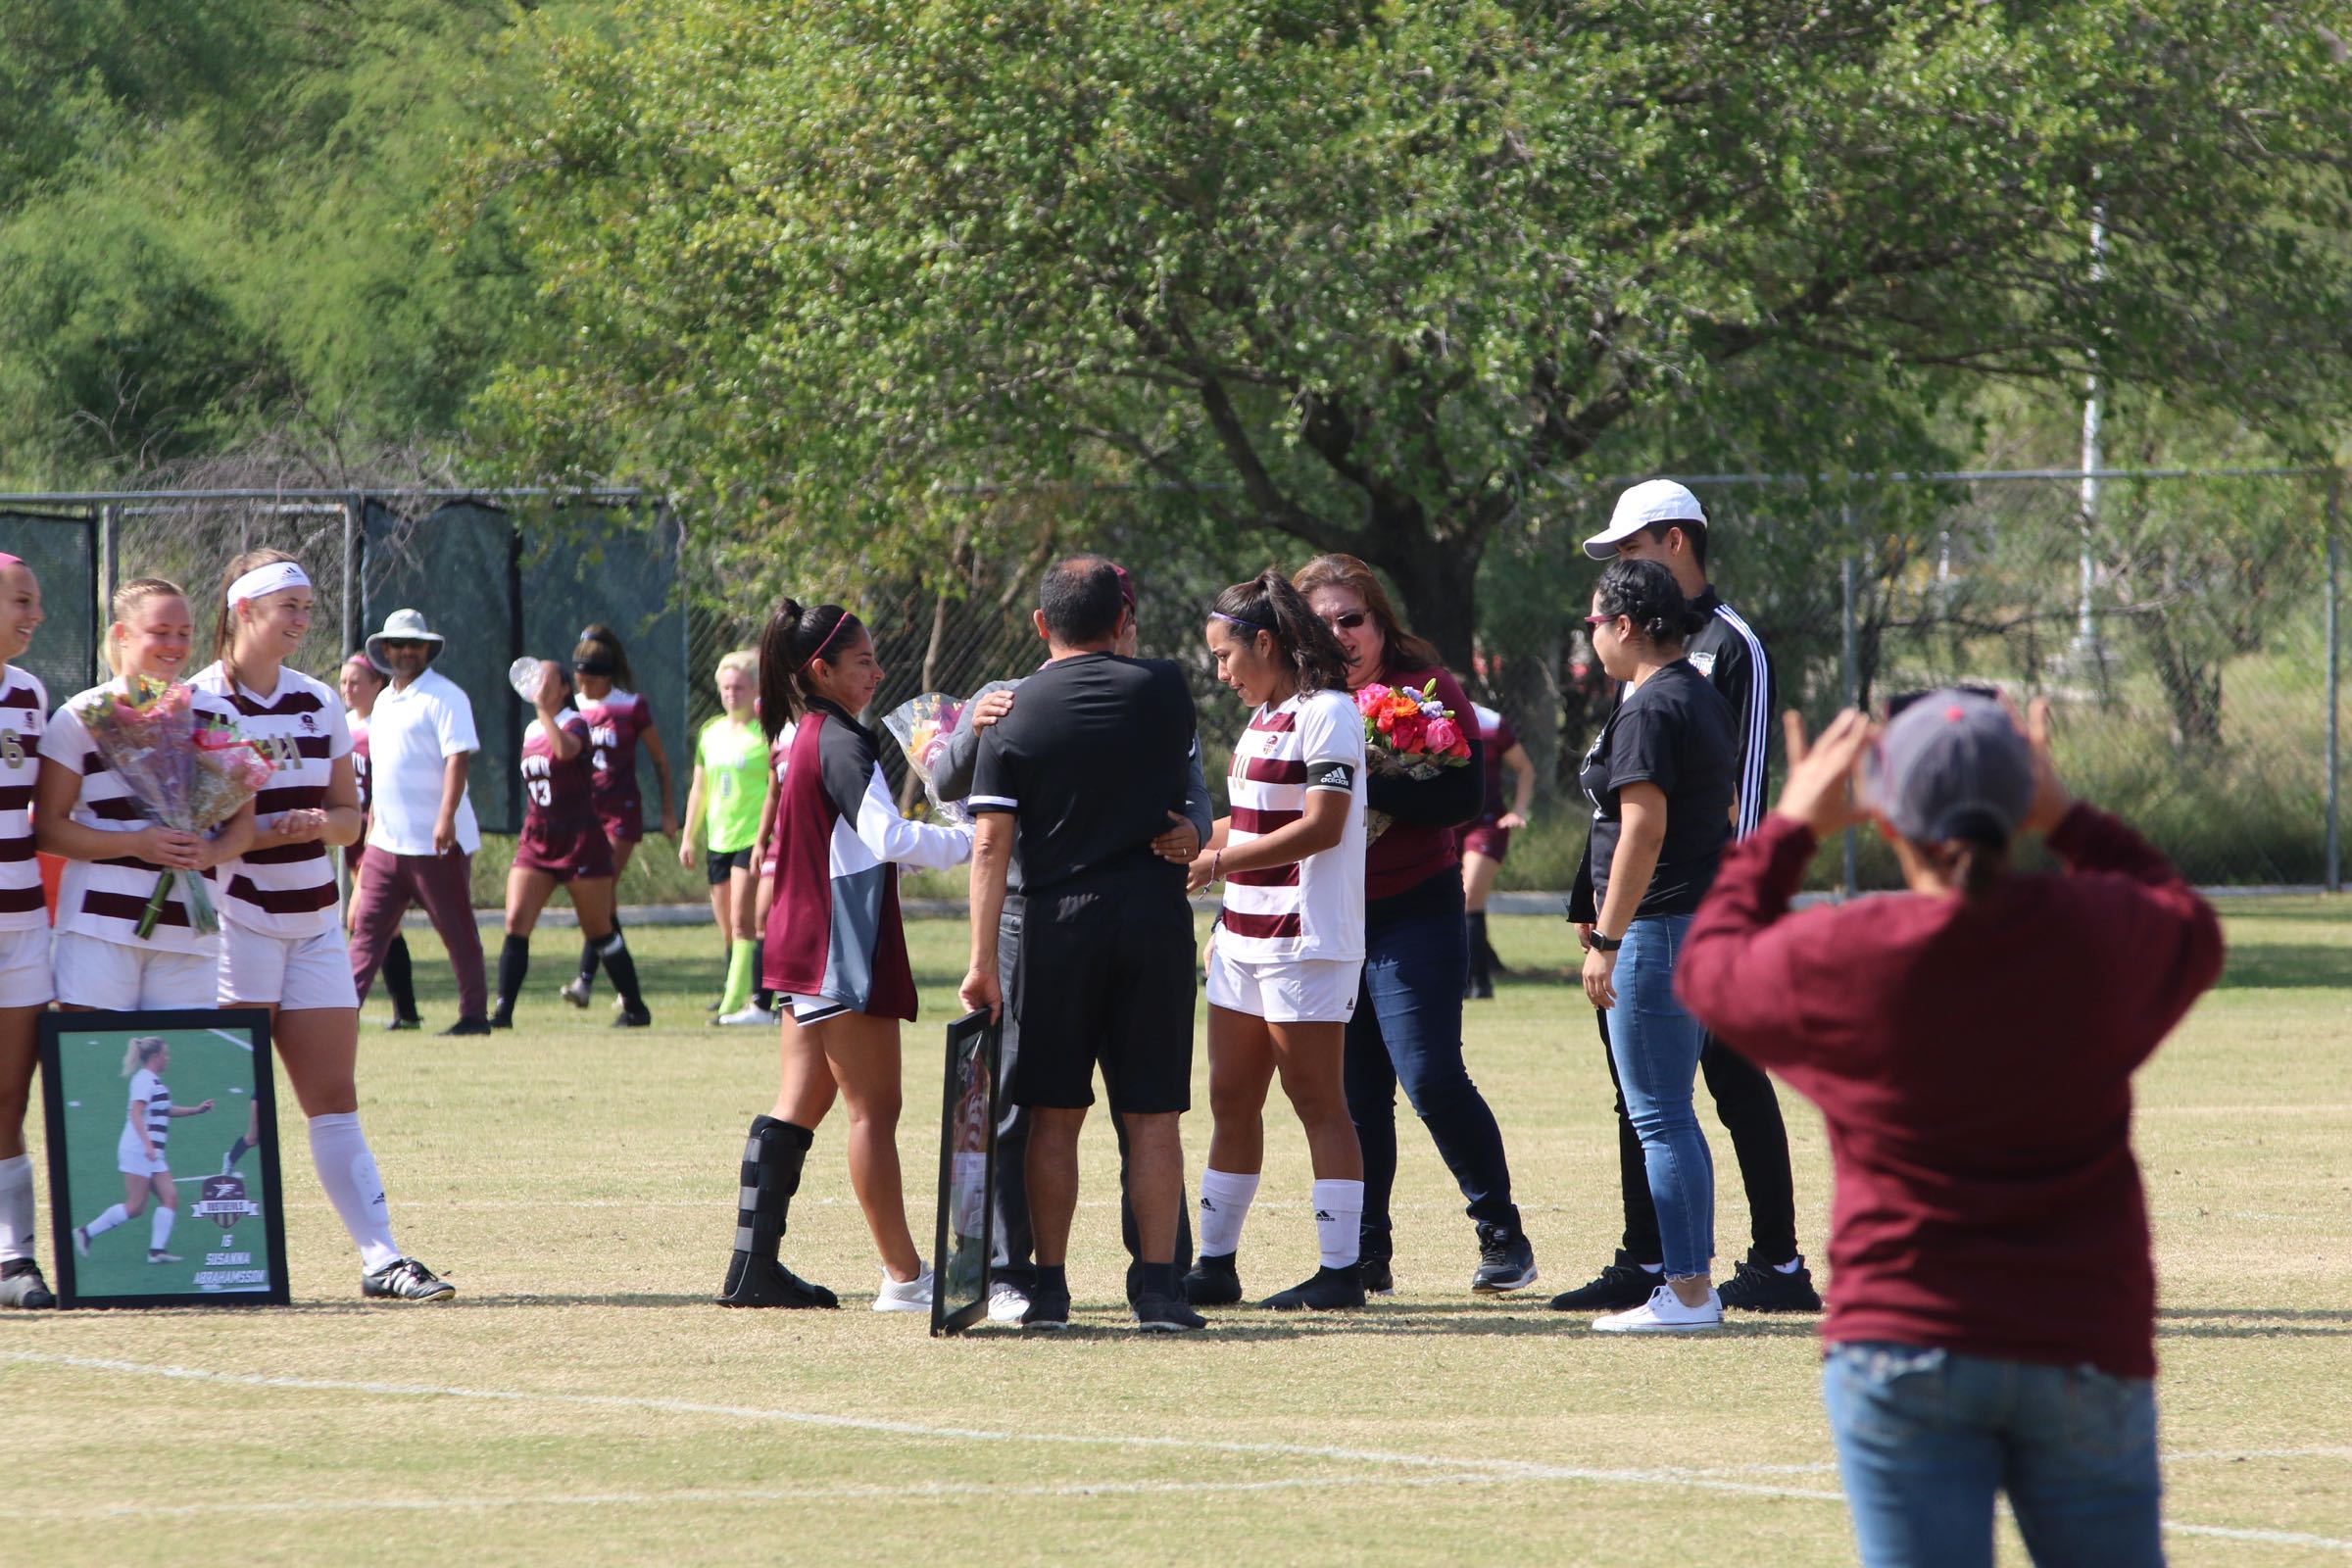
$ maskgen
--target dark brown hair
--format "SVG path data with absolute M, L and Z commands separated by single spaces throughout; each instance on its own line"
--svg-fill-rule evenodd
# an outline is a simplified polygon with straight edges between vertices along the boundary
M 591 623 L 582 629 L 572 655 L 572 671 L 606 675 L 621 690 L 635 691 L 633 673 L 626 654 L 618 636 L 603 623 Z
M 837 657 L 841 648 L 857 631 L 858 617 L 835 603 L 808 608 L 788 597 L 777 606 L 761 634 L 759 646 L 760 719 L 765 738 L 772 744 L 787 720 L 803 714 L 813 692 L 807 679 L 808 667 L 821 654 Z
M 1277 656 L 1291 665 L 1298 692 L 1302 694 L 1325 690 L 1347 690 L 1347 656 L 1328 626 L 1313 615 L 1302 594 L 1271 566 L 1251 580 L 1230 586 L 1218 596 L 1211 612 L 1239 625 L 1234 628 L 1250 641 L 1260 630 L 1272 636 Z
M 1290 582 L 1303 597 L 1324 586 L 1345 587 L 1356 593 L 1383 634 L 1385 662 L 1392 670 L 1439 667 L 1443 661 L 1433 644 L 1403 628 L 1382 584 L 1366 563 L 1350 555 L 1335 553 L 1315 557 L 1295 574 Z

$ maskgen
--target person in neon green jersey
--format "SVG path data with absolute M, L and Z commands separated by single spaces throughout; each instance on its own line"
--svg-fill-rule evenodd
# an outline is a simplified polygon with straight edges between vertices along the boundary
M 772 1025 L 776 1017 L 752 999 L 758 968 L 754 853 L 770 780 L 766 746 L 757 714 L 758 660 L 753 650 L 739 650 L 721 657 L 713 678 L 724 711 L 705 724 L 698 735 L 684 828 L 679 847 L 680 864 L 692 867 L 701 842 L 714 919 L 728 944 L 728 977 L 715 1021 L 724 1025 Z

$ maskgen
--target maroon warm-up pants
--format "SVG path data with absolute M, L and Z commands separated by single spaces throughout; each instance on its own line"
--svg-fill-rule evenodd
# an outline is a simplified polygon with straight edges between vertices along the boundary
M 371 846 L 365 851 L 361 870 L 360 894 L 350 946 L 353 973 L 361 1004 L 365 1004 L 373 980 L 411 904 L 420 905 L 448 950 L 458 987 L 462 1018 L 485 1018 L 488 1011 L 483 953 L 470 902 L 469 879 L 470 857 L 457 852 L 444 856 L 394 856 Z

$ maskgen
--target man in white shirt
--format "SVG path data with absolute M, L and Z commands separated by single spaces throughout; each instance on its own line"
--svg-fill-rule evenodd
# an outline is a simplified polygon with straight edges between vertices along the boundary
M 479 745 L 469 699 L 457 685 L 427 668 L 445 644 L 416 610 L 403 609 L 390 613 L 381 632 L 368 638 L 367 656 L 392 682 L 378 697 L 370 718 L 371 821 L 363 859 L 350 952 L 354 977 L 362 1004 L 412 902 L 421 905 L 449 953 L 460 995 L 461 1017 L 444 1035 L 489 1034 L 483 955 L 470 902 L 470 859 L 479 843 L 478 827 L 466 791 L 469 758 Z

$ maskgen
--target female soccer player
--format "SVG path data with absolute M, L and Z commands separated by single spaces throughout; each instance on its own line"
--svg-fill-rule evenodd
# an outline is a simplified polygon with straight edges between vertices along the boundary
M 760 648 L 761 724 L 771 737 L 792 720 L 794 737 L 777 809 L 778 891 L 771 918 L 771 973 L 795 1025 L 785 1030 L 783 1077 L 771 1114 L 754 1118 L 744 1158 L 736 1245 L 720 1300 L 733 1305 L 834 1306 L 833 1294 L 797 1278 L 776 1261 L 776 1249 L 814 1131 L 838 1093 L 849 1105 L 852 1183 L 881 1255 L 884 1274 L 874 1310 L 928 1311 L 932 1278 L 907 1230 L 895 1134 L 901 1107 L 900 1022 L 915 1017 L 915 994 L 897 904 L 898 865 L 950 868 L 970 858 L 969 829 L 913 823 L 900 817 L 881 767 L 878 737 L 855 718 L 869 706 L 884 674 L 858 618 L 837 604 L 807 608 L 786 598 L 766 625 Z
M 91 701 L 127 696 L 134 678 L 163 684 L 182 679 L 194 635 L 188 600 L 176 583 L 144 576 L 123 584 L 115 594 L 106 650 L 117 678 L 73 697 L 51 716 L 41 740 L 41 764 L 35 795 L 38 848 L 67 858 L 59 893 L 52 962 L 58 1004 L 68 1010 L 207 1008 L 216 1005 L 220 935 L 194 931 L 177 878 L 146 938 L 137 929 L 164 869 L 208 870 L 236 857 L 254 834 L 254 810 L 249 804 L 208 838 L 152 823 L 120 773 L 104 764 L 77 711 Z M 197 716 L 233 720 L 233 710 L 214 695 L 197 689 L 190 698 Z
M 536 716 L 525 730 L 520 764 L 526 802 L 525 816 L 507 889 L 505 941 L 499 957 L 497 999 L 490 1020 L 492 1028 L 512 1028 L 512 1012 L 528 972 L 530 937 L 545 904 L 558 885 L 566 887 L 586 939 L 596 948 L 623 1002 L 613 1027 L 642 1028 L 652 1023 L 624 939 L 613 926 L 614 888 L 612 856 L 593 805 L 589 727 L 584 718 L 565 705 L 572 689 L 564 668 L 553 661 L 542 661 L 534 698 Z
M 636 762 L 636 751 L 641 744 L 654 766 L 661 795 L 660 832 L 674 839 L 678 830 L 671 769 L 648 701 L 634 690 L 634 676 L 620 639 L 607 626 L 592 623 L 582 630 L 572 656 L 576 709 L 589 725 L 595 808 L 612 850 L 616 887 L 643 835 L 643 811 Z M 602 955 L 598 943 L 584 938 L 577 976 L 561 990 L 564 1001 L 585 1007 Z M 615 911 L 612 929 L 620 929 Z M 626 1010 L 625 998 L 615 1004 Z
M 1198 1258 L 1182 1284 L 1192 1304 L 1229 1304 L 1243 1298 L 1235 1253 L 1264 1162 L 1262 1109 L 1276 1072 L 1306 1134 L 1314 1179 L 1311 1197 L 1321 1262 L 1312 1278 L 1260 1303 L 1274 1309 L 1362 1307 L 1366 1296 L 1358 1271 L 1364 1171 L 1344 1085 L 1345 1032 L 1357 998 L 1363 958 L 1364 723 L 1346 688 L 1347 662 L 1335 639 L 1278 571 L 1221 593 L 1204 630 L 1219 679 L 1255 710 L 1234 752 L 1228 782 L 1231 808 L 1190 869 L 1192 892 L 1224 880 L 1223 908 L 1211 940 L 1207 978 L 1209 1091 L 1214 1125 L 1200 1191 Z
M 368 730 L 374 703 L 388 682 L 388 676 L 371 663 L 364 653 L 353 653 L 338 671 L 337 689 L 344 703 L 352 746 L 351 758 L 363 821 L 362 835 L 342 850 L 351 889 L 344 916 L 347 934 L 358 909 L 367 817 L 372 806 Z M 395 933 L 379 971 L 395 1009 L 387 1028 L 395 1031 L 417 1030 L 422 1026 L 414 992 L 413 964 L 404 934 Z
M 307 639 L 315 608 L 313 585 L 298 561 L 280 550 L 242 553 L 227 564 L 220 593 L 215 661 L 191 681 L 197 690 L 234 710 L 241 733 L 273 764 L 273 777 L 253 803 L 257 825 L 249 848 L 226 869 L 219 905 L 222 929 L 218 1006 L 266 1008 L 272 1015 L 271 1040 L 304 1115 L 318 1179 L 361 1253 L 364 1298 L 446 1300 L 455 1290 L 418 1260 L 404 1254 L 393 1237 L 384 1186 L 360 1122 L 356 1085 L 358 1005 L 329 850 L 357 842 L 364 825 L 342 704 L 334 689 L 287 665 Z M 248 1144 L 243 1136 L 229 1150 L 232 1166 Z
M 1665 1277 L 1643 1303 L 1597 1319 L 1592 1327 L 1607 1332 L 1669 1333 L 1719 1328 L 1723 1305 L 1711 1283 L 1714 1189 L 1711 1156 L 1691 1103 L 1704 1033 L 1672 993 L 1677 953 L 1729 842 L 1740 753 L 1729 707 L 1684 655 L 1685 641 L 1705 619 L 1690 609 L 1669 568 L 1654 561 L 1621 558 L 1602 573 L 1588 619 L 1596 656 L 1626 692 L 1584 759 L 1580 780 L 1594 808 L 1591 861 L 1598 911 L 1582 970 L 1588 999 L 1607 1015 L 1610 1050 L 1643 1153 L 1648 1185 L 1659 1219 Z
M 1462 886 L 1451 829 L 1476 815 L 1483 788 L 1482 756 L 1474 739 L 1468 763 L 1422 781 L 1371 771 L 1366 805 L 1392 820 L 1366 854 L 1365 960 L 1357 1006 L 1347 1027 L 1346 1087 L 1366 1168 L 1361 1271 L 1368 1292 L 1386 1295 L 1393 1287 L 1391 1200 L 1396 1161 L 1395 1100 L 1399 1083 L 1458 1182 L 1482 1252 L 1470 1288 L 1490 1296 L 1523 1289 L 1539 1278 L 1531 1245 L 1523 1232 L 1498 1124 L 1463 1064 L 1461 1022 L 1467 956 Z M 1372 569 L 1354 557 L 1335 555 L 1314 559 L 1292 579 L 1317 616 L 1332 629 L 1347 659 L 1350 690 L 1375 682 L 1418 689 L 1434 681 L 1436 698 L 1467 725 L 1469 702 L 1431 645 L 1403 629 Z
M 169 1043 L 159 1036 L 139 1036 L 129 1042 L 122 1071 L 129 1082 L 127 1116 L 118 1144 L 118 1167 L 124 1177 L 125 1198 L 72 1233 L 77 1254 L 87 1258 L 93 1239 L 141 1215 L 151 1193 L 157 1204 L 151 1223 L 147 1259 L 150 1264 L 174 1263 L 182 1259 L 166 1249 L 176 1218 L 176 1191 L 166 1153 L 171 1119 L 210 1113 L 216 1102 L 210 1098 L 193 1106 L 176 1106 L 160 1074 L 170 1066 Z
M 2118 819 L 2067 797 L 2049 758 L 2046 706 L 2035 703 L 2024 726 L 1984 697 L 1944 690 L 1912 705 L 1879 734 L 1856 711 L 1839 715 L 1808 756 L 1800 724 L 1788 715 L 1789 777 L 1775 811 L 1731 851 L 1688 937 L 1679 985 L 1693 1013 L 1722 1039 L 1815 1102 L 1826 1119 L 1836 1186 L 1823 1396 L 1864 1563 L 1993 1564 L 1995 1494 L 2004 1490 L 2034 1561 L 2144 1568 L 2164 1561 L 2153 1370 L 2156 1300 L 2146 1203 L 2131 1143 L 2132 1075 L 2221 972 L 2224 947 L 2216 915 L 2154 847 Z M 1789 905 L 1817 846 L 1860 819 L 1874 819 L 1900 863 L 1906 892 L 1791 914 Z M 2039 835 L 2064 871 L 2022 875 L 2010 861 L 2023 837 Z
M 706 844 L 705 866 L 711 907 L 729 956 L 725 987 L 716 1011 L 721 1025 L 763 1025 L 775 1023 L 774 1016 L 751 1002 L 760 978 L 757 856 L 770 792 L 768 745 L 759 717 L 759 657 L 753 650 L 739 650 L 722 657 L 713 675 L 723 711 L 707 722 L 698 735 L 679 859 L 682 866 L 695 865 L 698 840 Z
M 23 1132 L 37 1054 L 37 1021 L 53 996 L 46 911 L 29 815 L 48 706 L 45 686 L 34 674 L 16 666 L 44 618 L 38 581 L 30 566 L 13 555 L 0 553 L 0 1307 L 49 1308 L 56 1302 L 34 1258 L 35 1215 L 31 1166 Z

